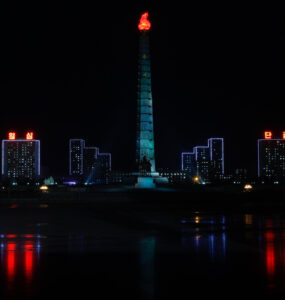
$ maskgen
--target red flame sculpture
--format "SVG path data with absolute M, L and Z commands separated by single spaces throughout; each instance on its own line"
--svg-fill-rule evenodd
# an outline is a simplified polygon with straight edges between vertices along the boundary
M 142 15 L 140 19 L 140 22 L 138 26 L 138 29 L 141 31 L 147 31 L 151 28 L 151 24 L 149 20 L 148 19 L 149 13 L 147 12 L 143 14 Z

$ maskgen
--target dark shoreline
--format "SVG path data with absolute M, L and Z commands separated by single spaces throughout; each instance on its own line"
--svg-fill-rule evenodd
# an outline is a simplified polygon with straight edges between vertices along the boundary
M 189 209 L 201 209 L 207 211 L 236 211 L 267 210 L 278 211 L 285 207 L 285 186 L 271 187 L 267 186 L 256 187 L 252 192 L 244 192 L 241 186 L 219 187 L 210 187 L 172 188 L 161 188 L 154 190 L 139 190 L 128 188 L 117 187 L 76 188 L 56 189 L 51 189 L 47 192 L 43 192 L 38 190 L 21 190 L 1 191 L 0 196 L 0 207 L 5 207 L 16 203 L 24 206 L 44 204 L 60 206 L 77 207 L 99 207 L 102 209 L 109 209 L 129 207 L 139 209 L 159 210 L 166 211 Z

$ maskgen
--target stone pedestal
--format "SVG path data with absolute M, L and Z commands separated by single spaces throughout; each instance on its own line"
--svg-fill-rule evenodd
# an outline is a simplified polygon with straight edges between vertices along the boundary
M 142 174 L 138 173 L 134 173 L 134 174 L 136 177 L 137 175 L 136 180 L 135 188 L 150 189 L 156 188 L 156 184 L 168 184 L 168 178 L 162 177 L 160 177 L 158 172 L 151 172 L 147 175 L 142 176 Z
M 135 188 L 144 189 L 152 189 L 156 187 L 156 186 L 154 182 L 154 178 L 152 177 L 144 177 L 138 176 L 137 179 L 137 183 L 135 184 Z

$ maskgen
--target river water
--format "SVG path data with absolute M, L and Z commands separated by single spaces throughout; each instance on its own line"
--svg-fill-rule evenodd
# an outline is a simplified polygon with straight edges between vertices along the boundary
M 230 212 L 224 213 L 193 210 L 178 210 L 174 212 L 129 209 L 99 210 L 95 207 L 68 208 L 45 204 L 24 206 L 15 203 L 0 209 L 0 299 L 41 299 L 77 297 L 84 299 L 94 298 L 103 299 L 176 299 L 211 296 L 217 296 L 221 299 L 238 298 L 255 298 L 266 295 L 271 297 L 285 295 L 285 214 L 279 211 L 267 213 Z

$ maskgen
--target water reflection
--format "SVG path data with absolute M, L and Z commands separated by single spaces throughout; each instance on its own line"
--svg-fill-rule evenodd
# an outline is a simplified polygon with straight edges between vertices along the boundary
M 248 225 L 252 225 L 253 223 L 253 215 L 251 214 L 245 214 L 244 218 L 245 216 L 245 224 Z
M 205 255 L 203 253 L 207 252 L 211 260 L 222 257 L 224 258 L 226 254 L 227 241 L 226 228 L 226 216 L 200 216 L 198 212 L 194 212 L 195 215 L 191 218 L 184 218 L 181 220 L 181 224 L 184 224 L 181 229 L 182 233 L 181 240 L 182 245 L 188 248 L 190 251 L 194 244 L 194 249 L 197 254 Z M 194 227 L 187 227 L 187 223 L 191 225 L 192 223 Z
M 155 247 L 156 241 L 155 237 L 145 237 L 147 238 L 142 238 L 140 241 L 140 260 L 141 274 L 142 290 L 145 297 L 145 299 L 154 299 L 154 265 Z
M 15 258 L 16 244 L 15 242 L 11 242 L 9 241 L 6 246 L 7 250 L 7 260 L 6 258 L 7 264 L 7 276 L 8 282 L 12 282 L 14 279 L 16 265 L 15 264 Z
M 275 234 L 271 231 L 267 231 L 265 234 L 265 239 L 266 243 L 265 248 L 266 246 L 266 265 L 267 273 L 269 276 L 273 276 L 275 273 L 275 255 L 274 238 Z
M 264 271 L 262 273 L 256 270 L 256 274 L 258 274 L 267 281 L 267 288 L 273 290 L 284 289 L 280 286 L 281 278 L 285 278 L 285 227 L 284 216 L 273 216 L 255 215 L 246 213 L 242 215 L 238 214 L 225 217 L 201 215 L 194 214 L 192 218 L 184 218 L 181 220 L 182 228 L 181 245 L 191 256 L 191 250 L 203 259 L 207 258 L 214 263 L 221 263 L 227 255 L 227 263 L 232 263 L 235 259 L 235 251 L 246 251 L 248 260 L 252 254 L 252 262 L 246 262 L 253 268 L 257 268 Z
M 198 229 L 194 235 L 182 235 L 181 240 L 182 245 L 184 248 L 184 250 L 188 249 L 190 254 L 192 249 L 199 255 L 205 255 L 206 252 L 211 260 L 223 258 L 225 258 L 226 254 L 227 240 L 227 236 L 225 232 L 217 233 L 200 233 Z
M 38 262 L 40 251 L 40 246 L 41 244 L 39 235 L 28 234 L 20 236 L 13 234 L 8 234 L 6 235 L 1 235 L 1 265 L 5 268 L 6 272 L 6 278 L 8 282 L 8 289 L 11 289 L 17 277 L 22 278 L 20 277 L 24 275 L 26 282 L 28 283 L 32 281 L 35 269 L 36 262 Z
M 25 272 L 26 278 L 29 282 L 32 278 L 33 274 L 34 260 L 35 252 L 34 241 L 26 241 L 25 245 L 24 245 L 25 263 Z

